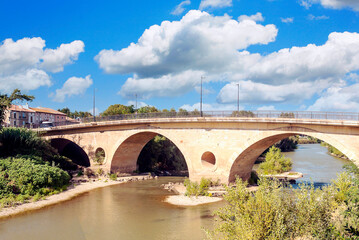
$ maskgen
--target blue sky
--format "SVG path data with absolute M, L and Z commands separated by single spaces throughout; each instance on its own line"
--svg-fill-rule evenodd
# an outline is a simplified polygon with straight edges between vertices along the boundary
M 0 0 L 0 93 L 9 93 L 16 87 L 37 98 L 30 105 L 57 108 L 68 107 L 72 110 L 89 111 L 92 107 L 93 90 L 96 89 L 96 106 L 99 112 L 104 111 L 111 104 L 132 104 L 137 93 L 139 105 L 152 105 L 162 109 L 177 108 L 198 109 L 200 96 L 198 92 L 201 76 L 204 76 L 204 110 L 235 110 L 237 102 L 237 83 L 240 87 L 240 109 L 347 111 L 359 112 L 359 2 L 355 0 L 256 0 L 193 0 L 147 1 L 143 0 L 121 1 L 67 1 L 34 1 Z

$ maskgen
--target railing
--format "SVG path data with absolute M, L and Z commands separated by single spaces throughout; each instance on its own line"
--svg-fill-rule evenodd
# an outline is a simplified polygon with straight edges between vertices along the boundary
M 257 118 L 282 118 L 305 119 L 328 120 L 342 120 L 359 121 L 359 113 L 349 112 L 333 112 L 299 111 L 230 111 L 202 111 L 202 117 L 211 117 L 222 118 L 226 117 Z M 54 123 L 54 127 L 60 126 L 71 125 L 82 123 L 87 123 L 125 120 L 142 119 L 165 118 L 201 118 L 201 114 L 199 111 L 186 112 L 188 111 L 182 111 L 180 112 L 167 112 L 145 113 L 126 114 L 110 116 L 104 116 L 96 117 L 84 118 L 79 122 L 60 122 Z

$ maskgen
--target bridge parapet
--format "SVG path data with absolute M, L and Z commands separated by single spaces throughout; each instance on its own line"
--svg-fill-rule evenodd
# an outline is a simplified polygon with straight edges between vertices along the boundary
M 188 119 L 190 118 L 195 119 L 202 118 L 206 119 L 210 118 L 239 119 L 255 119 L 256 122 L 259 119 L 291 119 L 320 120 L 348 121 L 359 122 L 359 113 L 351 112 L 330 112 L 308 111 L 232 111 L 203 111 L 202 113 L 198 111 L 181 111 L 179 112 L 167 112 L 145 113 L 126 114 L 110 116 L 105 116 L 84 118 L 79 122 L 63 122 L 55 123 L 55 127 L 70 125 L 87 124 L 106 122 L 108 123 L 121 121 L 160 119 L 167 119 L 167 121 L 174 121 L 171 119 Z

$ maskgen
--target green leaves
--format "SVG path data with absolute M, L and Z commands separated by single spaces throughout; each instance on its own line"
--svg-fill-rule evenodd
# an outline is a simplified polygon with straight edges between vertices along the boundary
M 278 174 L 289 171 L 292 169 L 292 163 L 291 159 L 287 158 L 282 154 L 280 149 L 273 146 L 274 147 L 271 147 L 266 155 L 265 160 L 265 162 L 261 163 L 259 166 L 259 171 L 260 173 L 265 175 L 272 174 Z

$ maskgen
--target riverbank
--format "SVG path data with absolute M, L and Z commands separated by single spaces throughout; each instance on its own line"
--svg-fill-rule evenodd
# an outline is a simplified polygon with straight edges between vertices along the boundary
M 36 210 L 70 200 L 84 193 L 88 192 L 92 190 L 115 185 L 132 181 L 137 181 L 146 180 L 152 178 L 151 176 L 139 176 L 120 177 L 115 180 L 111 180 L 106 178 L 98 179 L 91 179 L 87 182 L 74 183 L 69 186 L 67 190 L 55 195 L 50 196 L 45 199 L 34 202 L 29 202 L 18 205 L 14 207 L 2 208 L 0 211 L 0 219 L 6 218 L 32 211 Z
M 195 197 L 196 196 L 185 196 L 186 188 L 183 184 L 184 183 L 169 183 L 162 186 L 166 189 L 177 194 L 177 195 L 168 196 L 164 201 L 165 202 L 173 205 L 182 206 L 195 206 L 199 205 L 212 203 L 220 201 L 224 199 L 220 197 L 199 196 Z

